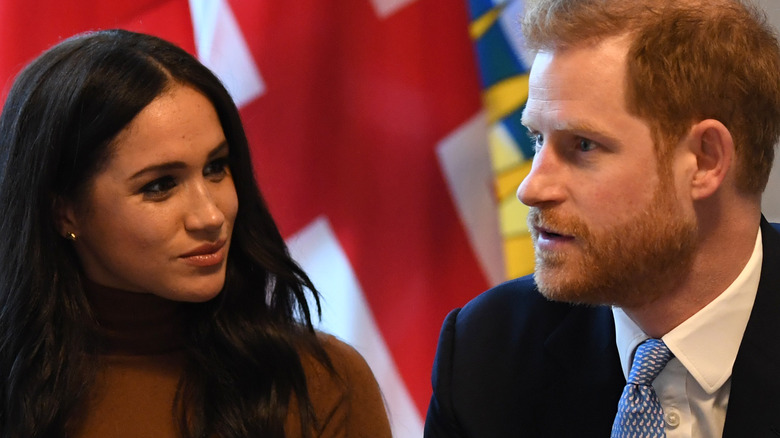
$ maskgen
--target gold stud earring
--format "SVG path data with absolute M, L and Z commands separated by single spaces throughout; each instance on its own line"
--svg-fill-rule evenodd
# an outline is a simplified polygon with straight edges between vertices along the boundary
M 76 241 L 77 237 L 74 232 L 68 232 L 66 235 L 67 240 Z

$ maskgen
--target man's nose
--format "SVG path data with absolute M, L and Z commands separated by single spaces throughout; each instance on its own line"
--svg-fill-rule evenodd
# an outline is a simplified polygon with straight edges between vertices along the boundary
M 518 188 L 517 193 L 517 198 L 524 204 L 530 207 L 538 207 L 548 204 L 562 201 L 565 195 L 563 174 L 564 166 L 556 152 L 552 146 L 548 144 L 538 149 L 534 157 L 531 169 Z

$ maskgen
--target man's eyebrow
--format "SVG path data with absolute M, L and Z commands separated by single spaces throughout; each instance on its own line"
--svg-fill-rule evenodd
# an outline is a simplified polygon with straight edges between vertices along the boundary
M 175 170 L 186 168 L 187 164 L 182 161 L 171 161 L 169 162 L 158 163 L 143 168 L 132 175 L 129 179 L 132 180 L 137 179 L 148 173 L 163 173 Z M 208 153 L 208 161 L 226 152 L 228 148 L 228 144 L 225 139 Z
M 590 137 L 592 136 L 603 141 L 617 143 L 620 141 L 615 137 L 608 133 L 606 129 L 587 121 L 583 120 L 573 120 L 571 121 L 566 121 L 556 122 L 551 125 L 552 131 L 565 132 L 573 132 Z M 537 130 L 537 128 L 527 116 L 524 110 L 521 120 L 521 122 L 528 130 Z

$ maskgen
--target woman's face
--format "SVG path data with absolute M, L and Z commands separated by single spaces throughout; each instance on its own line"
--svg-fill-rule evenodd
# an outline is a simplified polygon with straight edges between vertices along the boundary
M 63 202 L 59 220 L 61 234 L 73 233 L 77 236 L 73 244 L 87 277 L 98 284 L 140 293 L 150 293 L 175 301 L 203 302 L 215 297 L 223 287 L 228 253 L 238 202 L 228 163 L 229 148 L 215 109 L 208 99 L 191 87 L 177 85 L 154 100 L 138 114 L 113 142 L 113 152 L 106 165 L 93 179 L 80 199 Z

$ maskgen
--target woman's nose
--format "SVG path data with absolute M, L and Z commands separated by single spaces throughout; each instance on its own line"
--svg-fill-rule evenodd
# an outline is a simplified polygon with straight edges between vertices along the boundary
M 188 206 L 185 219 L 185 228 L 190 231 L 209 230 L 217 230 L 221 229 L 225 221 L 225 216 L 216 201 L 209 187 L 207 186 L 208 182 L 203 182 L 192 187 L 191 195 L 191 201 Z

